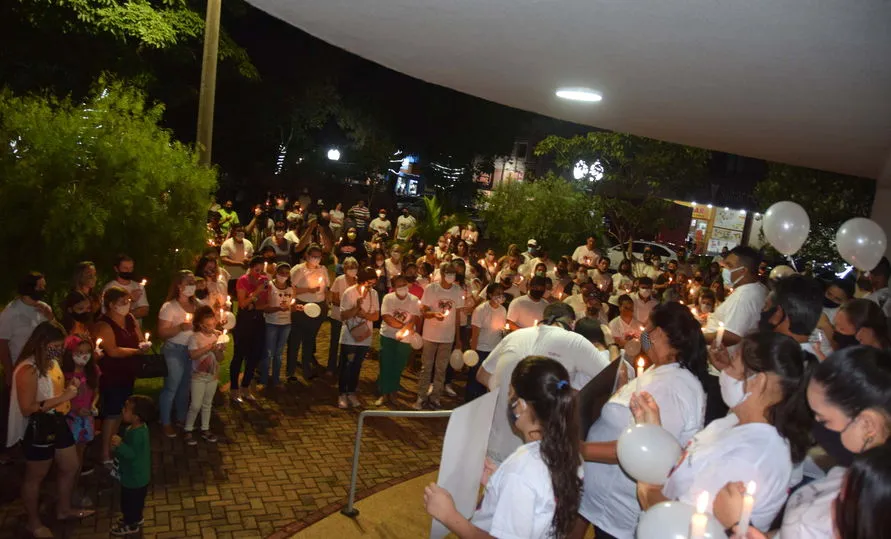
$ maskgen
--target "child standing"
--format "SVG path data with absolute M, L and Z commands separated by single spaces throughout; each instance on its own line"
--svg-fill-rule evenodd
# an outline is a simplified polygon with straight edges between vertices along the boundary
M 74 333 L 65 339 L 65 349 L 62 360 L 62 368 L 67 385 L 72 379 L 77 378 L 79 383 L 77 396 L 71 400 L 71 408 L 67 417 L 76 445 L 79 467 L 83 471 L 83 458 L 86 445 L 93 440 L 95 435 L 94 418 L 98 412 L 97 408 L 99 396 L 98 392 L 100 371 L 93 356 L 93 346 L 89 337 Z
M 192 446 L 197 445 L 197 440 L 192 434 L 199 411 L 201 412 L 201 437 L 209 443 L 217 443 L 217 437 L 209 431 L 213 400 L 218 384 L 219 363 L 223 360 L 223 350 L 226 344 L 218 343 L 220 333 L 215 329 L 217 322 L 213 309 L 208 306 L 201 306 L 196 311 L 193 322 L 193 332 L 188 341 L 188 349 L 192 364 L 191 373 L 191 401 L 184 428 L 186 444 Z
M 144 521 L 143 512 L 151 471 L 151 458 L 148 422 L 155 418 L 155 406 L 150 398 L 142 395 L 133 395 L 126 400 L 122 415 L 122 422 L 128 425 L 123 438 L 114 434 L 111 442 L 115 456 L 119 463 L 121 487 L 121 505 L 122 519 L 110 530 L 113 536 L 122 536 L 140 533 Z

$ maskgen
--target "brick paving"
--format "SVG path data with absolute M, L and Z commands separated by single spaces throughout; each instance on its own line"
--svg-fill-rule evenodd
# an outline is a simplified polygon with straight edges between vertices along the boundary
M 152 427 L 153 478 L 146 504 L 144 536 L 162 538 L 198 537 L 238 538 L 285 537 L 341 508 L 348 492 L 352 450 L 358 411 L 336 409 L 337 382 L 321 377 L 309 383 L 291 383 L 277 393 L 264 396 L 257 405 L 229 405 L 227 396 L 217 393 L 212 428 L 220 437 L 220 443 L 187 447 L 181 437 L 173 440 L 163 437 L 157 425 Z M 447 419 L 368 418 L 364 432 L 357 491 L 361 496 L 435 469 L 439 460 Z M 53 523 L 48 516 L 44 522 L 52 527 L 57 537 L 105 537 L 117 516 L 117 492 L 101 470 L 83 480 L 85 491 L 96 502 L 97 515 L 82 522 Z M 0 539 L 24 536 L 24 513 L 18 497 L 23 465 L 0 467 Z M 365 359 L 358 391 L 368 409 L 373 407 L 378 361 Z M 404 376 L 399 408 L 405 409 L 412 403 L 417 385 L 417 371 L 410 367 Z M 327 359 L 328 324 L 324 324 L 318 340 L 317 358 L 324 364 Z M 53 485 L 47 479 L 41 499 L 46 516 L 52 514 Z M 452 407 L 458 403 L 445 397 L 444 403 Z

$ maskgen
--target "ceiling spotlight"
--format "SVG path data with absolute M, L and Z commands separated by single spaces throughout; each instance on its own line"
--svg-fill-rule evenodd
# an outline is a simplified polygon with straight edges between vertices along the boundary
M 589 102 L 598 102 L 602 100 L 602 95 L 599 93 L 587 88 L 561 88 L 556 91 L 556 96 L 564 99 L 576 101 Z

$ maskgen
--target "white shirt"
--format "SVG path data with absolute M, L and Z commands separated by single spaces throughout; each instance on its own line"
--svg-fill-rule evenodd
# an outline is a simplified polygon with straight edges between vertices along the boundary
M 389 234 L 392 224 L 385 218 L 376 217 L 369 223 L 369 227 L 371 230 L 380 234 Z
M 465 304 L 462 296 L 464 292 L 457 284 L 453 284 L 449 289 L 444 289 L 440 283 L 431 283 L 425 290 L 421 301 L 424 306 L 428 307 L 431 312 L 438 313 L 444 313 L 448 310 L 448 315 L 441 321 L 435 318 L 425 318 L 422 336 L 424 340 L 436 343 L 451 343 L 455 340 L 457 310 Z
M 186 312 L 177 300 L 170 300 L 163 304 L 159 312 L 159 320 L 163 320 L 169 322 L 174 326 L 178 326 L 186 321 Z M 181 331 L 172 338 L 167 339 L 167 342 L 184 346 L 188 344 L 188 341 L 194 331 L 190 330 Z
M 220 253 L 220 258 L 228 258 L 240 263 L 246 260 L 250 260 L 255 252 L 252 244 L 246 237 L 241 244 L 235 242 L 234 238 L 228 238 L 222 243 Z M 246 270 L 242 265 L 237 265 L 223 264 L 226 268 L 230 275 L 230 279 L 236 279 L 244 275 Z
M 585 317 L 587 308 L 585 304 L 584 300 L 581 294 L 573 294 L 562 301 L 572 307 L 576 317 L 576 320 Z
M 19 297 L 8 304 L 0 314 L 0 339 L 9 341 L 8 347 L 10 352 L 11 364 L 15 366 L 23 348 L 35 328 L 41 323 L 48 320 L 42 312 L 35 306 L 26 305 Z M 41 302 L 37 303 L 46 309 L 51 310 L 48 304 Z
M 641 321 L 648 321 L 652 310 L 658 303 L 658 301 L 654 299 L 652 295 L 648 299 L 641 298 L 637 292 L 630 295 L 634 303 L 634 318 Z
M 586 438 L 587 442 L 608 442 L 617 440 L 624 430 L 634 423 L 629 407 L 632 392 L 644 390 L 650 393 L 659 405 L 663 427 L 683 446 L 703 427 L 706 397 L 700 382 L 691 372 L 675 363 L 647 369 L 637 380 L 630 381 L 611 397 L 603 408 L 599 419 L 591 426 Z M 583 495 L 579 511 L 582 516 L 608 533 L 620 539 L 632 539 L 641 510 L 637 498 L 636 483 L 626 475 L 619 465 L 586 462 Z
M 738 286 L 715 311 L 709 316 L 707 325 L 708 331 L 717 331 L 719 322 L 723 322 L 726 330 L 742 337 L 757 329 L 758 324 L 768 293 L 767 288 L 759 282 Z M 738 345 L 727 348 L 732 353 Z
M 754 480 L 757 486 L 757 493 L 751 521 L 753 526 L 765 532 L 786 501 L 792 473 L 792 464 L 789 444 L 772 425 L 764 423 L 751 423 L 738 426 L 738 418 L 731 412 L 725 417 L 714 421 L 692 438 L 663 488 L 663 493 L 666 497 L 694 505 L 701 492 L 706 491 L 710 492 L 709 509 L 711 513 L 714 495 L 729 482 L 748 482 Z
M 329 276 L 327 268 L 319 265 L 315 268 L 309 268 L 306 263 L 302 263 L 295 266 L 291 269 L 290 278 L 292 285 L 296 288 L 306 288 L 319 287 L 320 289 L 316 292 L 305 292 L 296 295 L 296 299 L 301 302 L 309 302 L 320 303 L 325 301 L 326 297 L 326 291 L 329 284 Z
M 397 219 L 397 239 L 403 240 L 408 239 L 408 234 L 411 229 L 416 226 L 417 222 L 415 218 L 411 216 L 400 215 Z
M 116 279 L 111 281 L 104 286 L 100 297 L 104 296 L 105 291 L 106 291 L 113 286 L 116 286 L 125 290 L 131 295 L 131 300 L 133 297 L 133 293 L 137 291 L 141 291 L 139 299 L 132 301 L 130 310 L 143 307 L 148 307 L 147 295 L 141 284 L 133 280 L 128 281 L 126 285 L 121 283 Z M 104 301 L 102 307 L 102 312 L 105 312 Z
M 556 326 L 539 326 L 517 330 L 508 335 L 499 343 L 482 364 L 481 368 L 492 375 L 489 384 L 489 389 L 498 393 L 487 453 L 495 462 L 501 462 L 522 444 L 522 440 L 513 432 L 508 421 L 507 411 L 509 396 L 510 378 L 515 367 L 522 359 L 532 355 L 546 356 L 561 363 L 569 372 L 571 388 L 579 390 L 606 367 L 609 363 L 588 340 L 580 335 Z
M 891 301 L 888 301 L 891 296 L 891 290 L 887 287 L 869 293 L 869 295 L 865 298 L 876 303 L 883 311 L 886 317 L 891 317 Z
M 633 317 L 627 325 L 621 317 L 622 316 L 616 316 L 609 324 L 609 328 L 613 336 L 625 339 L 629 334 L 638 339 L 642 333 L 640 328 L 644 325 L 640 321 Z
M 292 286 L 287 286 L 283 289 L 279 289 L 277 284 L 272 284 L 266 290 L 267 300 L 268 306 L 279 306 L 290 307 L 291 301 L 294 296 L 294 290 Z M 291 323 L 291 315 L 290 310 L 284 311 L 270 312 L 264 313 L 264 319 L 267 324 L 278 325 L 287 325 Z
M 335 227 L 343 226 L 344 217 L 344 213 L 342 211 L 334 209 L 329 212 L 329 216 L 331 225 Z
M 588 266 L 595 266 L 600 257 L 600 256 L 595 250 L 588 249 L 586 245 L 581 245 L 575 249 L 572 256 L 572 260 L 578 263 Z
M 335 278 L 330 290 L 332 293 L 336 293 L 341 301 L 343 293 L 348 287 L 347 279 L 345 275 L 340 275 Z M 336 320 L 340 320 L 340 306 L 338 305 L 331 304 L 329 311 L 329 318 Z
M 549 259 L 545 261 L 540 258 L 535 258 L 526 264 L 526 270 L 520 272 L 530 278 L 534 276 L 534 270 L 537 265 L 541 263 L 545 264 L 546 268 L 546 272 L 547 276 L 551 276 L 555 273 L 556 269 L 555 263 Z
M 839 493 L 847 470 L 842 467 L 833 467 L 825 477 L 812 482 L 796 490 L 789 496 L 780 530 L 773 539 L 835 539 L 832 517 L 833 511 L 833 503 Z
M 493 474 L 486 485 L 484 497 L 479 508 L 471 518 L 471 523 L 499 539 L 543 539 L 551 537 L 550 532 L 556 508 L 556 502 L 549 470 L 542 458 L 540 448 L 540 441 L 534 441 L 516 449 Z
M 417 298 L 408 292 L 404 298 L 400 299 L 396 293 L 392 292 L 385 295 L 382 302 L 381 313 L 382 316 L 389 315 L 404 323 L 410 322 L 414 316 L 416 318 L 421 316 Z M 380 336 L 396 339 L 396 335 L 399 329 L 391 326 L 385 321 L 381 321 Z
M 479 328 L 476 350 L 479 351 L 491 352 L 503 338 L 503 332 L 507 317 L 506 309 L 500 305 L 496 308 L 492 308 L 491 304 L 488 300 L 475 308 L 472 315 L 471 324 Z
M 394 263 L 390 257 L 385 260 L 385 268 L 389 279 L 392 279 L 402 273 L 402 263 L 401 258 L 399 263 Z
M 359 317 L 355 317 L 345 321 L 341 330 L 340 344 L 353 345 L 368 346 L 372 343 L 373 323 L 370 321 Z M 372 288 L 366 291 L 364 298 L 360 296 L 358 285 L 353 285 L 346 289 L 341 297 L 341 310 L 351 310 L 361 301 L 362 309 L 369 314 L 378 310 L 378 296 L 377 291 Z M 358 342 L 353 338 L 350 330 L 358 325 L 364 324 L 370 329 L 369 336 L 365 341 Z
M 527 295 L 523 295 L 513 300 L 510 304 L 507 311 L 507 318 L 522 328 L 534 326 L 536 322 L 542 321 L 545 309 L 548 303 L 542 299 L 536 301 Z

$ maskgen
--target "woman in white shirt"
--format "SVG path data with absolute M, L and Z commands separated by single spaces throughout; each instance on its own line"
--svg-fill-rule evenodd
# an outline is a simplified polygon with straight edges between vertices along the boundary
M 555 360 L 540 356 L 531 356 L 519 361 L 511 376 L 509 411 L 515 427 L 521 433 L 525 443 L 508 457 L 489 480 L 480 506 L 469 520 L 459 513 L 450 494 L 432 482 L 426 489 L 424 496 L 427 512 L 459 537 L 538 538 L 565 537 L 572 528 L 581 493 L 577 407 L 566 368 Z
M 805 397 L 808 368 L 804 362 L 805 356 L 798 342 L 787 336 L 772 332 L 760 332 L 745 337 L 733 355 L 730 365 L 720 373 L 721 397 L 731 412 L 725 417 L 714 421 L 690 440 L 664 486 L 638 483 L 638 496 L 643 510 L 663 501 L 676 499 L 691 505 L 704 490 L 713 496 L 730 483 L 755 481 L 757 490 L 750 524 L 757 528 L 766 530 L 785 503 L 792 478 L 793 465 L 802 461 L 809 446 L 812 419 Z M 644 391 L 632 397 L 631 408 L 638 423 L 660 424 L 659 407 L 652 395 Z M 717 515 L 727 511 L 721 506 L 727 501 L 719 495 L 707 510 Z
M 265 348 L 266 352 L 260 366 L 260 383 L 264 385 L 268 384 L 270 388 L 277 386 L 280 380 L 282 356 L 291 331 L 291 313 L 296 307 L 294 300 L 295 296 L 294 288 L 290 280 L 290 274 L 291 266 L 286 263 L 279 263 L 276 268 L 274 276 L 258 302 L 257 309 L 263 312 L 265 327 Z
M 580 507 L 581 517 L 572 537 L 583 538 L 590 522 L 594 525 L 596 537 L 628 539 L 633 537 L 640 513 L 635 482 L 626 475 L 619 466 L 616 451 L 618 436 L 634 422 L 629 405 L 633 393 L 643 390 L 650 394 L 661 405 L 663 426 L 682 446 L 703 427 L 705 395 L 700 379 L 707 375 L 707 350 L 700 326 L 688 309 L 676 302 L 657 306 L 652 312 L 646 328 L 650 344 L 647 353 L 652 365 L 639 379 L 630 382 L 618 390 L 603 407 L 599 419 L 592 425 L 582 446 L 582 453 L 585 463 L 584 493 Z
M 470 349 L 476 351 L 479 357 L 478 363 L 470 368 L 466 390 L 465 403 L 485 394 L 488 389 L 476 379 L 476 375 L 483 362 L 503 338 L 507 319 L 507 312 L 503 305 L 504 301 L 503 288 L 499 283 L 490 283 L 485 290 L 486 301 L 475 308 L 471 318 L 471 326 Z
M 362 362 L 372 342 L 372 324 L 380 318 L 378 294 L 374 287 L 377 280 L 377 274 L 373 268 L 367 267 L 358 272 L 358 283 L 346 289 L 340 299 L 341 317 L 343 324 L 340 336 L 339 379 L 339 388 L 338 407 L 342 409 L 362 406 L 356 394 Z
M 377 383 L 380 397 L 374 404 L 381 407 L 384 403 L 396 404 L 396 394 L 399 389 L 401 376 L 411 354 L 411 346 L 403 339 L 414 331 L 420 315 L 420 309 L 416 297 L 410 294 L 407 280 L 404 276 L 398 275 L 391 280 L 395 291 L 384 296 L 381 309 L 382 322 L 380 332 L 380 370 Z
M 165 302 L 160 309 L 158 317 L 158 331 L 160 338 L 165 341 L 162 350 L 168 371 L 162 391 L 159 397 L 160 417 L 165 436 L 172 438 L 177 436 L 172 423 L 172 411 L 175 405 L 177 422 L 184 425 L 187 416 L 191 382 L 190 376 L 192 364 L 188 349 L 188 342 L 193 332 L 192 318 L 198 305 L 195 295 L 196 287 L 194 274 L 188 270 L 181 270 L 173 279 Z
M 829 434 L 831 442 L 821 441 L 822 436 L 816 437 L 826 451 L 837 462 L 847 460 L 847 453 L 856 455 L 870 452 L 874 448 L 886 446 L 891 433 L 891 356 L 871 347 L 859 346 L 838 351 L 816 366 L 807 388 L 807 400 L 819 427 Z M 834 538 L 833 521 L 833 505 L 845 485 L 846 467 L 835 465 L 825 477 L 799 488 L 791 494 L 786 506 L 781 527 L 768 535 L 792 539 L 830 539 Z M 727 509 L 715 514 L 727 528 L 737 524 L 745 484 L 728 484 L 718 495 L 727 502 L 719 504 Z M 857 537 L 888 537 L 891 527 L 885 527 L 884 533 L 853 535 Z M 765 536 L 751 529 L 747 537 L 757 539 Z M 853 509 L 845 515 L 855 514 L 858 509 Z M 885 492 L 891 492 L 886 485 Z
M 330 228 L 335 239 L 340 239 L 342 227 L 344 223 L 344 213 L 342 210 L 342 203 L 337 202 L 336 207 L 329 212 L 330 222 Z
M 330 329 L 329 352 L 328 362 L 326 368 L 326 375 L 334 378 L 338 373 L 339 344 L 342 325 L 340 314 L 340 302 L 344 291 L 357 283 L 357 276 L 359 268 L 357 260 L 352 257 L 348 257 L 343 260 L 342 266 L 344 274 L 336 277 L 329 290 L 328 296 Z

